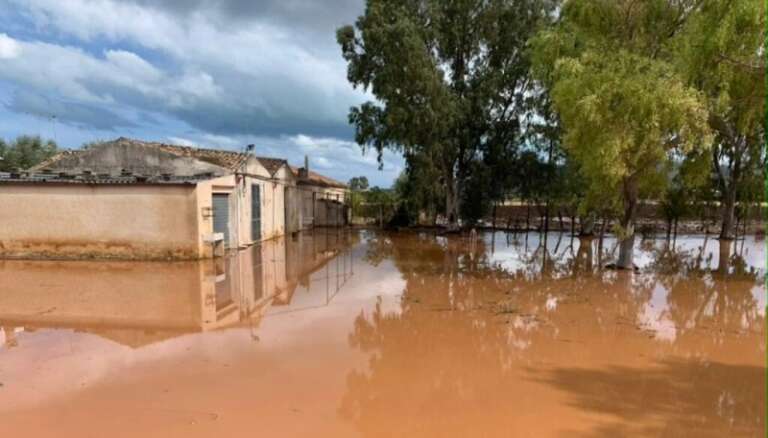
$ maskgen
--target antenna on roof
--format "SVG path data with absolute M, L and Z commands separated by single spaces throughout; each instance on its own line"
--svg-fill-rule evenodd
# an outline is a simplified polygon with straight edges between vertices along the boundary
M 237 170 L 240 171 L 247 164 L 249 155 L 253 155 L 253 152 L 255 148 L 255 144 L 248 144 L 248 145 L 244 147 L 239 161 L 237 165 Z

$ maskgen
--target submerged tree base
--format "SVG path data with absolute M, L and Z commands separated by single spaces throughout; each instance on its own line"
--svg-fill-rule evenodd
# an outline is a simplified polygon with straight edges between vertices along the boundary
M 630 271 L 639 272 L 640 268 L 636 265 L 633 263 L 631 269 L 630 267 L 626 267 L 620 266 L 614 263 L 610 263 L 606 265 L 605 264 L 604 269 L 611 270 L 615 270 Z

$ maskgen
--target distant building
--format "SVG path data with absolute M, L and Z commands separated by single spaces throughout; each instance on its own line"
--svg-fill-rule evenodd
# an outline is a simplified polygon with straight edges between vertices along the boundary
M 320 226 L 344 226 L 347 222 L 346 199 L 347 189 L 344 184 L 313 172 L 305 168 L 291 168 L 284 159 L 257 157 L 250 153 L 186 147 L 119 138 L 84 150 L 65 151 L 26 171 L 0 173 L 0 257 L 64 258 L 175 259 L 195 259 L 212 257 L 227 248 L 243 247 L 282 235 Z

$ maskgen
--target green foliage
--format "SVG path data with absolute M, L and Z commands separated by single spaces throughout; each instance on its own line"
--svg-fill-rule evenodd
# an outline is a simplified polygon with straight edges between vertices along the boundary
M 0 171 L 11 171 L 17 169 L 27 169 L 49 158 L 58 152 L 58 147 L 52 140 L 44 141 L 38 136 L 19 136 L 14 141 L 9 144 L 1 140 L 0 141 Z
M 688 24 L 674 41 L 675 60 L 676 66 L 688 82 L 702 91 L 709 111 L 709 123 L 715 135 L 711 164 L 717 179 L 717 189 L 723 208 L 723 229 L 720 237 L 732 236 L 733 230 L 729 228 L 737 200 L 754 199 L 755 182 L 763 179 L 765 166 L 765 128 L 763 123 L 765 98 L 765 0 L 703 0 L 697 13 L 692 14 Z
M 549 85 L 553 103 L 560 117 L 564 133 L 563 142 L 570 157 L 576 161 L 586 184 L 587 198 L 592 204 L 623 205 L 625 214 L 624 223 L 630 226 L 634 207 L 642 190 L 660 186 L 668 167 L 668 160 L 674 151 L 689 152 L 709 143 L 706 107 L 700 92 L 686 85 L 666 58 L 668 39 L 680 25 L 680 11 L 670 2 L 658 0 L 642 2 L 623 0 L 571 0 L 564 5 L 560 24 L 542 32 L 532 40 L 534 67 L 540 79 Z
M 399 200 L 395 191 L 391 189 L 383 189 L 377 186 L 375 186 L 365 191 L 353 192 L 351 197 L 351 201 L 353 209 L 353 216 L 367 219 L 377 223 L 382 219 L 384 224 L 388 224 L 398 208 Z
M 397 151 L 404 156 L 407 167 L 393 188 L 399 217 L 408 224 L 443 214 L 453 224 L 458 214 L 469 223 L 488 215 L 493 202 L 512 197 L 581 216 L 619 218 L 621 234 L 631 236 L 639 199 L 660 200 L 668 218 L 694 213 L 703 203 L 719 199 L 723 205 L 756 201 L 763 188 L 766 160 L 764 137 L 765 62 L 764 47 L 765 4 L 763 0 L 478 0 L 367 0 L 365 14 L 352 26 L 343 27 L 336 32 L 352 85 L 369 90 L 377 99 L 352 108 L 349 117 L 356 130 L 356 141 L 365 149 Z
M 373 147 L 380 155 L 387 148 L 403 153 L 412 169 L 429 159 L 428 171 L 438 171 L 445 198 L 445 214 L 451 224 L 456 222 L 464 184 L 477 160 L 484 154 L 515 147 L 520 139 L 519 115 L 525 111 L 529 66 L 525 44 L 530 36 L 549 15 L 553 2 L 546 0 L 503 1 L 469 0 L 450 2 L 439 0 L 367 0 L 365 14 L 352 26 L 341 27 L 336 34 L 348 67 L 348 78 L 353 85 L 369 89 L 377 99 L 376 103 L 368 102 L 351 109 L 350 121 L 356 128 L 356 141 L 364 147 Z
M 395 181 L 394 188 L 402 209 L 402 216 L 410 224 L 419 223 L 422 212 L 430 223 L 434 223 L 437 218 L 437 213 L 445 211 L 445 192 L 440 180 L 440 171 L 434 167 L 434 160 L 421 156 L 413 156 L 406 161 L 406 168 Z
M 695 151 L 680 158 L 677 167 L 669 170 L 671 177 L 666 190 L 661 199 L 661 212 L 669 224 L 695 212 L 695 199 L 702 199 L 710 182 L 708 171 L 710 167 L 710 155 L 701 151 Z
M 363 176 L 355 177 L 350 179 L 348 185 L 351 191 L 363 191 L 368 189 L 369 183 L 367 177 Z
M 713 127 L 724 135 L 753 135 L 763 125 L 765 86 L 765 63 L 763 39 L 765 30 L 765 0 L 704 0 L 698 13 L 692 15 L 687 25 L 674 41 L 675 59 L 678 68 L 689 82 L 704 92 L 708 99 L 708 105 L 713 118 Z
M 549 172 L 548 166 L 536 151 L 527 150 L 520 153 L 516 159 L 514 165 L 515 172 L 512 175 L 512 179 L 511 184 L 514 189 L 513 193 L 517 198 L 538 203 L 542 202 L 545 198 L 547 189 L 549 182 L 547 177 Z

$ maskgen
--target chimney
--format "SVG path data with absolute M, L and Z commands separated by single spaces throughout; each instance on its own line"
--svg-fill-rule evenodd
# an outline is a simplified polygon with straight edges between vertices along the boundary
M 305 155 L 304 163 L 304 167 L 299 170 L 299 177 L 304 179 L 308 178 L 309 172 L 309 164 L 308 155 Z

